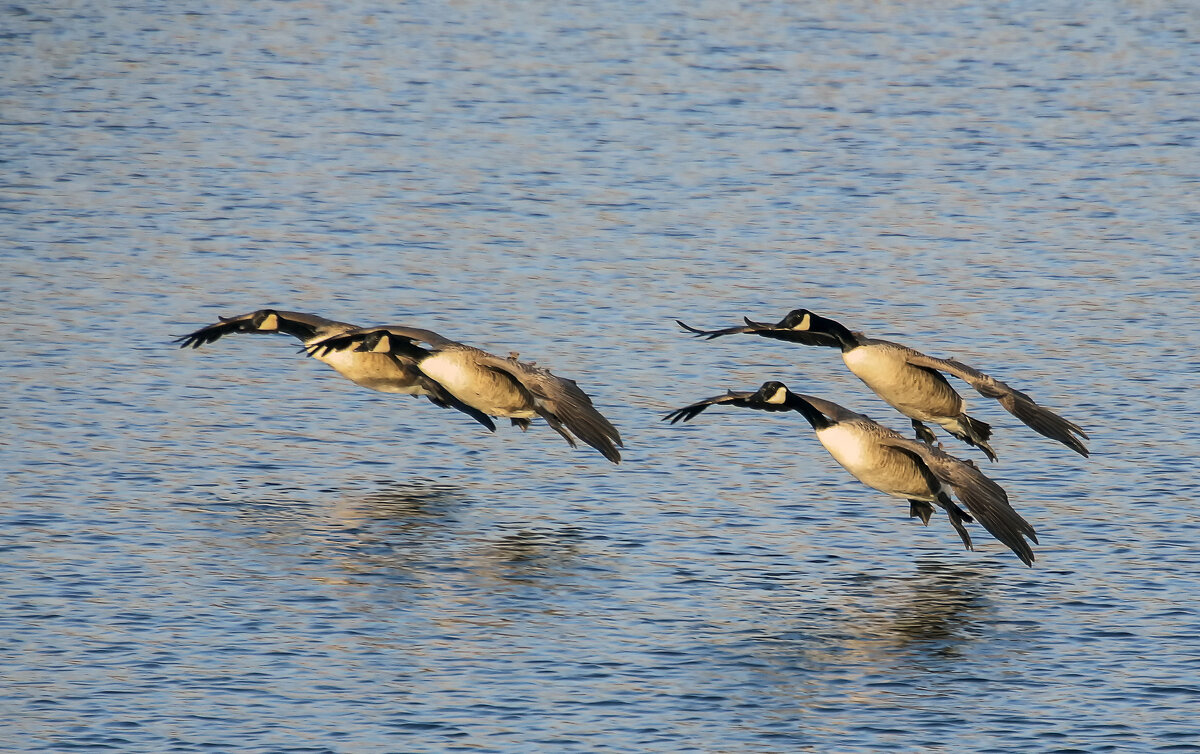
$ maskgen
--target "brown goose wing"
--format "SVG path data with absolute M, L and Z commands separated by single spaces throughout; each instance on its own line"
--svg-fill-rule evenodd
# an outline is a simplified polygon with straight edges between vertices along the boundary
M 880 438 L 881 443 L 907 452 L 925 465 L 939 481 L 949 486 L 975 519 L 979 521 L 996 539 L 1007 546 L 1027 565 L 1032 565 L 1035 556 L 1025 538 L 1038 543 L 1034 528 L 1011 507 L 1006 492 L 996 483 L 981 472 L 974 466 L 918 441 L 898 436 Z
M 908 358 L 908 362 L 916 366 L 947 372 L 963 380 L 983 396 L 997 400 L 1006 410 L 1039 434 L 1059 442 L 1085 457 L 1090 455 L 1082 440 L 1090 438 L 1082 428 L 1037 403 L 1028 395 L 982 372 L 955 360 L 939 359 L 914 352 Z
M 547 369 L 521 362 L 514 358 L 503 358 L 482 352 L 477 352 L 476 360 L 478 364 L 505 373 L 515 380 L 533 396 L 536 411 L 557 432 L 573 446 L 574 442 L 570 432 L 614 463 L 619 463 L 621 458 L 618 447 L 624 447 L 619 432 L 594 406 L 589 396 L 572 380 L 555 375 Z

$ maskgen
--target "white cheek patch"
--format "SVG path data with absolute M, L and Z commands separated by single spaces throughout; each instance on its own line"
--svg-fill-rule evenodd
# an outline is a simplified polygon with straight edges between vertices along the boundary
M 779 387 L 773 395 L 766 399 L 765 403 L 776 405 L 781 405 L 785 403 L 787 395 L 787 389 L 783 387 Z
M 276 314 L 272 313 L 265 318 L 259 328 L 262 331 L 274 331 L 279 329 L 279 319 Z
M 811 315 L 807 313 L 802 317 L 800 322 L 791 329 L 804 332 L 810 328 L 811 320 Z

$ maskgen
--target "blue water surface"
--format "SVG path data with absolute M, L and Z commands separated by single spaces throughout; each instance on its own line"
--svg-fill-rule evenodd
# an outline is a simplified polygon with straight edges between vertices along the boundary
M 1200 494 L 1199 304 L 1200 32 L 1193 3 L 419 2 L 46 2 L 0 7 L 0 308 L 6 332 L 0 466 L 0 750 L 195 752 L 1021 752 L 1200 751 Z M 686 426 L 662 424 L 663 413 L 701 398 L 775 379 L 909 429 L 841 366 L 836 352 L 753 338 L 691 339 L 672 320 L 718 328 L 803 306 L 1005 379 L 1089 430 L 1090 460 L 1034 434 L 993 402 L 972 394 L 972 413 L 993 424 L 1000 463 L 985 466 L 1040 535 L 1032 569 L 979 529 L 969 553 L 940 515 L 925 529 L 896 501 L 863 487 L 830 460 L 801 418 L 716 408 Z M 365 324 L 407 323 L 544 365 L 578 381 L 627 440 L 621 466 L 567 445 L 543 424 L 489 434 L 468 418 L 417 399 L 365 391 L 302 355 L 288 338 L 240 336 L 181 352 L 171 338 L 265 305 Z

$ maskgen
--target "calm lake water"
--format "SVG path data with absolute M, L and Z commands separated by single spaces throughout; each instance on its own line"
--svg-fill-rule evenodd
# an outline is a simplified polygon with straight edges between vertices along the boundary
M 3 751 L 292 752 L 559 752 L 1200 751 L 1200 408 L 1194 388 L 1200 364 L 1200 18 L 1193 3 L 322 2 L 112 3 L 44 1 L 0 8 L 0 307 L 6 327 L 0 552 L 0 746 Z M 834 352 L 745 337 L 700 342 L 678 331 L 674 317 L 708 328 L 777 317 L 802 305 L 868 332 L 987 369 L 1088 429 L 1090 460 L 1033 434 L 994 403 L 975 396 L 972 413 L 995 425 L 999 463 L 985 466 L 1041 535 L 1031 570 L 975 526 L 978 551 L 966 552 L 940 513 L 928 529 L 835 466 L 800 417 L 718 409 L 683 427 L 661 423 L 663 413 L 703 397 L 773 379 L 850 406 L 908 433 L 907 423 L 850 376 Z M 580 383 L 626 438 L 623 464 L 568 447 L 543 424 L 488 434 L 462 414 L 355 387 L 281 338 L 238 336 L 183 353 L 171 337 L 267 305 L 364 324 L 407 323 L 548 366 Z

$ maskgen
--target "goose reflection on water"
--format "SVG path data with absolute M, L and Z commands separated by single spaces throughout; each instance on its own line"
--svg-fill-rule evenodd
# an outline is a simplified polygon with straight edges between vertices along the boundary
M 880 623 L 881 634 L 892 637 L 897 646 L 923 646 L 936 654 L 955 654 L 967 643 L 973 640 L 986 623 L 993 606 L 989 597 L 992 575 L 990 571 L 961 565 L 953 565 L 935 558 L 917 560 L 917 573 L 905 581 L 902 588 L 894 592 L 890 583 L 885 591 L 894 594 L 895 610 Z
M 839 625 L 852 627 L 846 646 L 859 648 L 869 657 L 881 652 L 892 656 L 899 649 L 903 654 L 921 658 L 956 655 L 983 630 L 994 607 L 990 598 L 992 575 L 989 571 L 931 557 L 917 559 L 914 571 L 903 575 L 861 575 L 861 586 L 838 591 Z
M 459 538 L 457 532 L 474 525 L 462 519 L 469 516 L 474 502 L 456 485 L 416 478 L 411 480 L 382 480 L 366 488 L 308 488 L 266 489 L 259 487 L 243 491 L 232 504 L 237 510 L 236 519 L 221 528 L 225 534 L 238 537 L 267 558 L 302 558 L 302 563 L 282 566 L 290 572 L 328 583 L 344 582 L 346 573 L 367 573 L 382 569 L 397 573 L 408 571 L 415 575 L 424 570 L 424 561 L 438 557 L 438 549 Z
M 409 480 L 387 480 L 378 482 L 380 489 L 362 494 L 346 495 L 333 500 L 330 509 L 331 526 L 342 529 L 351 528 L 380 528 L 391 533 L 403 533 L 453 525 L 456 519 L 455 512 L 470 504 L 462 490 L 451 484 L 416 478 Z
M 771 619 L 776 628 L 759 633 L 760 650 L 779 660 L 807 665 L 812 662 L 871 667 L 886 665 L 941 665 L 941 659 L 957 657 L 987 629 L 995 610 L 992 594 L 994 575 L 989 569 L 966 566 L 938 558 L 918 558 L 913 571 L 905 574 L 854 573 L 835 578 L 827 592 L 797 594 L 789 603 L 789 618 Z M 838 648 L 836 657 L 828 655 L 830 645 Z
M 408 588 L 443 589 L 451 585 L 502 590 L 532 584 L 547 586 L 568 582 L 585 571 L 593 574 L 604 565 L 578 558 L 588 532 L 572 525 L 540 526 L 523 518 L 511 521 L 497 516 L 497 510 L 453 484 L 417 478 L 377 481 L 375 490 L 346 492 L 326 488 L 318 494 L 326 499 L 308 507 L 298 516 L 295 510 L 285 514 L 273 505 L 272 510 L 281 517 L 271 524 L 271 546 L 286 538 L 292 547 L 304 541 L 313 565 L 323 565 L 309 576 L 325 583 L 350 583 L 368 577 L 375 583 L 388 582 Z
M 746 722 L 747 729 L 782 739 L 811 740 L 814 732 L 844 730 L 848 720 L 869 720 L 866 725 L 889 731 L 904 726 L 927 731 L 931 740 L 964 723 L 960 718 L 930 718 L 921 712 L 947 696 L 961 695 L 964 681 L 977 680 L 975 657 L 981 646 L 991 650 L 997 614 L 994 571 L 935 557 L 920 557 L 902 573 L 891 571 L 844 573 L 818 583 L 816 590 L 794 592 L 782 603 L 773 598 L 768 610 L 749 618 L 760 630 L 728 630 L 705 636 L 706 651 L 718 653 L 724 666 L 738 668 L 725 692 L 736 699 L 751 689 L 774 700 L 767 713 Z M 753 606 L 742 604 L 742 616 L 754 613 Z

